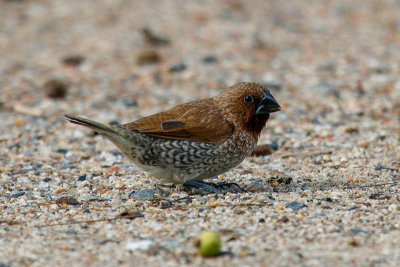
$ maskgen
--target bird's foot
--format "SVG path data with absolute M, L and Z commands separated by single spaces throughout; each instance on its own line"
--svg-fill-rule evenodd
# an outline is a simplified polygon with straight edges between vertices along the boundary
M 184 185 L 183 183 L 184 189 L 188 189 L 192 192 L 196 194 L 200 194 L 219 193 L 223 193 L 222 190 L 221 190 L 213 184 L 202 181 L 191 180 L 189 180 L 184 183 Z
M 234 183 L 218 182 L 220 183 L 208 183 L 203 181 L 189 180 L 183 184 L 184 188 L 189 189 L 193 192 L 199 194 L 206 194 L 215 193 L 220 194 L 218 193 L 224 194 L 229 192 L 232 193 L 238 193 L 247 192 L 247 190 L 243 188 L 241 188 L 238 184 Z
M 215 185 L 222 190 L 225 190 L 227 192 L 238 193 L 242 193 L 247 192 L 249 191 L 244 188 L 240 187 L 237 183 L 229 182 L 219 182 Z

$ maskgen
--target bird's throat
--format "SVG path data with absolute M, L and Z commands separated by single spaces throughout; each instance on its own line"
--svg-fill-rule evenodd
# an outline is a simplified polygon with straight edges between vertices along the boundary
M 250 119 L 245 125 L 246 130 L 250 132 L 250 133 L 258 138 L 262 130 L 265 126 L 267 121 L 268 121 L 270 115 L 268 114 L 266 115 L 258 116 L 254 116 L 250 118 Z

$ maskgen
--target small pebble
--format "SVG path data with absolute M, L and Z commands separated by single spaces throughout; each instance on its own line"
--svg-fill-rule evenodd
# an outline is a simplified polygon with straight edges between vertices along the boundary
M 273 154 L 273 149 L 268 145 L 259 145 L 255 148 L 254 149 L 252 153 L 252 156 L 256 156 L 257 157 L 262 156 L 269 155 Z
M 155 64 L 160 62 L 161 61 L 161 57 L 160 56 L 156 51 L 151 51 L 144 51 L 140 53 L 139 54 L 136 61 L 138 65 L 142 65 Z
M 25 120 L 19 118 L 15 118 L 14 121 L 14 125 L 17 127 L 21 127 L 25 125 L 26 124 Z
M 79 176 L 77 180 L 80 182 L 81 182 L 86 180 L 86 174 Z
M 72 55 L 68 56 L 67 55 L 64 59 L 63 57 L 63 63 L 70 66 L 74 67 L 78 66 L 84 62 L 85 61 L 85 57 L 81 55 Z
M 179 72 L 184 70 L 188 67 L 183 63 L 179 63 L 179 64 L 174 65 L 169 68 L 169 72 Z
M 43 89 L 48 97 L 55 99 L 59 99 L 67 97 L 66 96 L 68 91 L 68 87 L 67 83 L 63 80 L 59 79 L 50 79 L 52 80 L 48 80 L 43 86 Z
M 17 198 L 21 196 L 25 195 L 25 192 L 21 191 L 22 192 L 17 192 L 12 194 L 9 196 L 7 197 L 10 198 Z
M 164 46 L 171 44 L 169 43 L 171 42 L 167 39 L 166 38 L 155 35 L 149 28 L 144 28 L 142 31 L 143 35 L 148 43 L 153 45 Z
M 306 204 L 294 201 L 292 202 L 291 202 L 285 207 L 287 208 L 291 208 L 291 209 L 296 211 L 307 208 L 308 206 Z
M 130 194 L 129 197 L 131 199 L 139 200 L 152 199 L 156 193 L 156 190 L 139 190 L 141 191 L 137 191 Z
M 63 205 L 63 204 L 70 205 L 80 205 L 80 204 L 77 199 L 76 199 L 72 197 L 60 197 L 62 198 L 58 198 L 55 202 L 56 204 Z
M 212 55 L 208 55 L 208 56 L 203 57 L 202 61 L 205 63 L 214 63 L 218 62 L 218 58 L 217 57 Z

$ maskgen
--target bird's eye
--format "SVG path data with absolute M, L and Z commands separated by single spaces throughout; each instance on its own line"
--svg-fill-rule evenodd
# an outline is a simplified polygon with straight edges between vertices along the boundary
M 245 103 L 250 105 L 251 104 L 254 102 L 254 98 L 250 95 L 245 95 L 243 98 L 243 100 Z

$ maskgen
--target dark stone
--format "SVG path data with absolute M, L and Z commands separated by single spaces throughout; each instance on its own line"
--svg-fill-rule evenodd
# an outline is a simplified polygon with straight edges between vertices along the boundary
M 25 195 L 25 192 L 21 191 L 19 192 L 17 192 L 12 194 L 7 198 L 11 198 L 9 199 L 13 198 L 17 198 L 21 196 Z
M 138 104 L 136 100 L 128 99 L 129 98 L 124 98 L 123 101 L 122 101 L 125 107 L 136 107 Z
M 85 57 L 81 55 L 69 55 L 71 56 L 67 56 L 63 59 L 63 63 L 67 65 L 75 67 L 80 65 L 81 64 L 85 61 Z
M 69 151 L 66 149 L 59 149 L 55 151 L 58 153 L 65 154 Z
M 333 232 L 338 233 L 340 233 L 343 229 L 343 227 L 341 226 L 334 228 Z
M 80 204 L 77 199 L 76 199 L 72 197 L 62 197 L 58 199 L 54 202 L 57 204 L 61 204 L 74 205 L 80 205 Z
M 168 193 L 158 188 L 154 189 L 149 189 L 137 191 L 132 192 L 129 196 L 129 199 L 142 200 L 144 200 L 153 199 L 155 195 L 164 195 L 162 196 L 168 195 Z
M 273 141 L 269 144 L 268 145 L 269 147 L 275 151 L 277 151 L 279 149 L 279 145 L 278 145 L 277 141 L 273 140 L 275 141 Z
M 292 202 L 290 202 L 286 207 L 286 208 L 290 208 L 297 211 L 308 207 L 306 204 L 294 201 Z
M 289 218 L 286 216 L 284 216 L 277 221 L 284 223 L 285 223 L 289 222 Z
M 109 122 L 109 125 L 114 127 L 117 126 L 121 125 L 121 122 L 117 120 L 113 120 Z
M 107 199 L 99 197 L 98 197 L 91 195 L 86 195 L 82 197 L 82 200 L 85 201 L 90 201 L 94 202 L 96 201 L 100 202 L 107 201 Z M 98 192 L 99 191 L 95 190 L 94 189 L 93 194 L 97 194 Z
M 54 99 L 58 99 L 65 98 L 67 93 L 68 87 L 68 86 L 64 80 L 58 79 L 50 79 L 43 85 L 43 89 L 46 93 L 47 96 Z
M 68 235 L 76 236 L 79 234 L 75 231 L 74 231 L 70 230 L 72 231 L 66 231 L 65 233 Z
M 169 72 L 179 72 L 184 70 L 188 67 L 183 63 L 179 63 L 179 64 L 174 65 L 169 68 Z
M 165 209 L 170 208 L 174 206 L 174 204 L 170 201 L 168 201 L 164 200 L 160 202 L 160 208 Z
M 32 163 L 33 169 L 40 169 L 43 165 L 44 164 L 38 163 Z
M 155 35 L 150 29 L 146 28 L 145 27 L 142 31 L 142 33 L 144 37 L 149 44 L 161 46 L 169 45 L 170 43 L 171 42 L 167 39 L 166 38 Z
M 9 148 L 7 149 L 11 150 L 15 148 L 18 149 L 20 148 L 20 144 L 18 143 L 14 144 L 13 144 L 7 147 Z
M 277 176 L 279 177 L 271 177 L 271 180 L 270 178 L 269 183 L 274 183 L 276 182 L 281 185 L 282 184 L 289 185 L 293 180 L 293 178 L 291 177 L 285 176 L 281 177 Z
M 123 156 L 122 152 L 121 152 L 118 150 L 111 150 L 109 151 L 112 155 L 117 157 L 118 156 Z
M 262 156 L 269 155 L 273 154 L 273 150 L 269 145 L 263 144 L 265 145 L 259 145 L 255 147 L 252 153 L 252 156 L 258 157 Z
M 388 167 L 380 163 L 378 163 L 378 164 L 375 168 L 375 170 L 379 171 L 386 170 L 393 171 L 397 171 L 397 169 L 391 168 Z
M 315 117 L 311 119 L 311 123 L 316 124 L 320 124 L 320 122 L 318 118 L 316 117 Z
M 381 191 L 379 192 L 374 193 L 370 195 L 369 194 L 369 199 L 380 200 L 387 200 L 391 199 L 391 195 L 385 194 L 383 194 L 385 193 Z
M 86 174 L 79 176 L 77 180 L 81 182 L 86 180 Z
M 208 56 L 203 57 L 202 61 L 205 63 L 213 63 L 218 62 L 218 58 L 216 56 L 210 55 L 206 55 Z
M 264 218 L 260 218 L 258 222 L 261 223 L 265 223 L 265 219 Z
M 44 182 L 48 182 L 52 180 L 51 178 L 47 177 L 42 180 Z
M 357 227 L 356 228 L 352 228 L 351 227 L 350 232 L 355 235 L 361 233 L 366 233 L 366 231 L 361 228 Z
M 130 199 L 140 200 L 151 199 L 153 198 L 155 194 L 155 190 L 142 190 L 140 191 L 132 192 L 129 196 Z
M 158 63 L 161 61 L 161 57 L 159 55 L 156 51 L 144 51 L 138 54 L 140 55 L 137 56 L 137 60 L 136 60 L 138 65 L 145 65 Z

